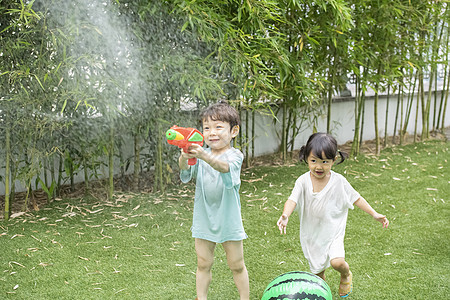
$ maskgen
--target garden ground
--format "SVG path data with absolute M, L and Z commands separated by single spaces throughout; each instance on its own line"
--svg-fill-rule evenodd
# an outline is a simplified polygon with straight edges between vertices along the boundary
M 38 212 L 28 212 L 0 225 L 0 250 L 2 257 L 0 264 L 0 294 L 9 299 L 132 299 L 138 297 L 149 299 L 194 299 L 196 259 L 190 229 L 193 203 L 194 185 L 181 185 L 164 195 L 145 193 L 117 193 L 110 202 L 99 197 L 64 197 L 44 206 Z M 380 156 L 364 155 L 335 167 L 336 171 L 346 176 L 351 183 L 379 212 L 387 215 L 391 222 L 387 231 L 357 208 L 349 214 L 346 239 L 347 258 L 354 274 L 354 290 L 350 299 L 446 299 L 450 291 L 448 280 L 450 276 L 449 211 L 450 179 L 448 173 L 449 143 L 444 141 L 432 141 L 385 149 Z M 306 170 L 306 166 L 293 161 L 286 165 L 259 165 L 243 171 L 241 193 L 242 212 L 246 231 L 249 237 L 244 243 L 246 264 L 249 271 L 252 299 L 260 299 L 265 287 L 277 275 L 294 270 L 308 271 L 307 263 L 302 254 L 298 238 L 298 218 L 291 218 L 287 236 L 280 236 L 275 224 L 296 178 Z M 209 299 L 238 299 L 222 247 L 217 247 Z M 337 273 L 331 270 L 327 272 L 327 281 L 336 299 L 339 278 Z

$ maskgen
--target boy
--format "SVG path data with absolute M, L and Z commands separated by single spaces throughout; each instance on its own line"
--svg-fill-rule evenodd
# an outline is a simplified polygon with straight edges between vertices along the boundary
M 243 239 L 247 238 L 242 222 L 239 193 L 240 183 L 240 173 L 244 155 L 237 149 L 231 147 L 231 142 L 239 133 L 240 120 L 237 111 L 227 103 L 219 102 L 207 108 L 202 112 L 201 117 L 205 142 L 209 148 L 205 149 L 198 145 L 192 145 L 187 153 L 181 152 L 179 159 L 180 175 L 182 182 L 187 183 L 192 177 L 196 177 L 196 187 L 193 216 L 192 235 L 195 239 L 195 246 L 197 257 L 196 288 L 198 300 L 207 299 L 207 293 L 212 277 L 211 269 L 213 264 L 215 247 L 217 243 L 221 243 L 226 253 L 227 263 L 233 274 L 234 281 L 238 289 L 241 300 L 249 298 L 249 284 L 248 273 L 244 262 L 243 249 Z M 197 164 L 191 167 L 188 164 L 188 158 L 198 158 Z

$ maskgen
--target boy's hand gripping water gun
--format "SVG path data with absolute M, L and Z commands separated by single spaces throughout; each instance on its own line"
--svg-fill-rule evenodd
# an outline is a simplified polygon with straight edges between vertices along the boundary
M 186 153 L 188 153 L 188 149 L 190 145 L 195 144 L 199 144 L 197 145 L 203 146 L 204 137 L 197 129 L 193 128 L 189 128 L 179 127 L 175 125 L 169 129 L 166 133 L 167 143 L 177 146 L 182 149 Z M 187 164 L 191 166 L 197 164 L 197 158 L 190 158 Z

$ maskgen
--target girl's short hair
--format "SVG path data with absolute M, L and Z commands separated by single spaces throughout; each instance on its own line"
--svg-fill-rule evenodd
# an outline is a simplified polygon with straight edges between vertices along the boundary
M 228 122 L 230 125 L 230 129 L 232 129 L 236 126 L 240 125 L 240 118 L 238 113 L 236 109 L 230 105 L 225 101 L 221 100 L 221 101 L 211 105 L 204 110 L 200 115 L 200 120 L 202 121 L 210 118 L 211 120 L 215 121 L 219 121 Z
M 305 146 L 300 149 L 299 158 L 302 162 L 302 160 L 306 162 L 308 157 L 311 153 L 315 156 L 321 159 L 329 159 L 336 160 L 337 155 L 340 155 L 341 160 L 337 164 L 341 163 L 348 157 L 348 153 L 338 150 L 337 140 L 332 136 L 326 133 L 322 133 L 318 132 L 320 133 L 315 133 L 310 136 Z M 324 154 L 325 158 L 321 156 Z

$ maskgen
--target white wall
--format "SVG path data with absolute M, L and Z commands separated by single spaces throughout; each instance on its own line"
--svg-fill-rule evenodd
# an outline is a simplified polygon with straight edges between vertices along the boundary
M 338 98 L 333 102 L 331 110 L 331 132 L 340 145 L 353 140 L 355 123 L 354 115 L 354 98 Z M 273 153 L 278 150 L 280 143 L 280 139 L 278 136 L 281 131 L 281 122 L 279 121 L 274 125 L 272 118 L 265 113 L 257 113 L 255 119 L 255 156 Z M 363 141 L 375 139 L 374 96 L 366 97 L 365 106 L 363 137 Z M 387 101 L 386 95 L 384 95 L 379 97 L 378 104 L 378 122 L 379 136 L 384 138 Z M 397 96 L 391 95 L 389 101 L 388 120 L 387 131 L 389 136 L 394 135 L 394 126 L 397 103 Z M 312 125 L 304 121 L 304 126 L 295 140 L 295 149 L 299 149 L 305 143 L 313 131 Z M 317 121 L 316 127 L 318 131 L 326 132 L 327 123 L 326 116 L 326 110 L 322 108 L 322 113 L 310 117 L 316 117 Z M 416 98 L 414 98 L 413 105 L 407 130 L 411 136 L 414 132 L 416 109 Z M 421 108 L 419 104 L 419 115 L 417 127 L 418 135 L 422 132 Z M 450 106 L 448 104 L 446 114 L 447 117 L 444 122 L 446 128 L 450 125 Z M 406 103 L 407 101 L 406 96 L 403 104 L 404 118 L 406 117 Z M 434 93 L 431 104 L 431 111 L 434 111 Z M 437 95 L 439 109 L 441 93 L 439 92 Z M 242 129 L 245 133 L 245 123 L 242 123 Z M 399 125 L 397 125 L 397 135 L 399 131 Z M 431 122 L 434 114 L 431 114 Z M 281 114 L 278 116 L 281 121 Z

